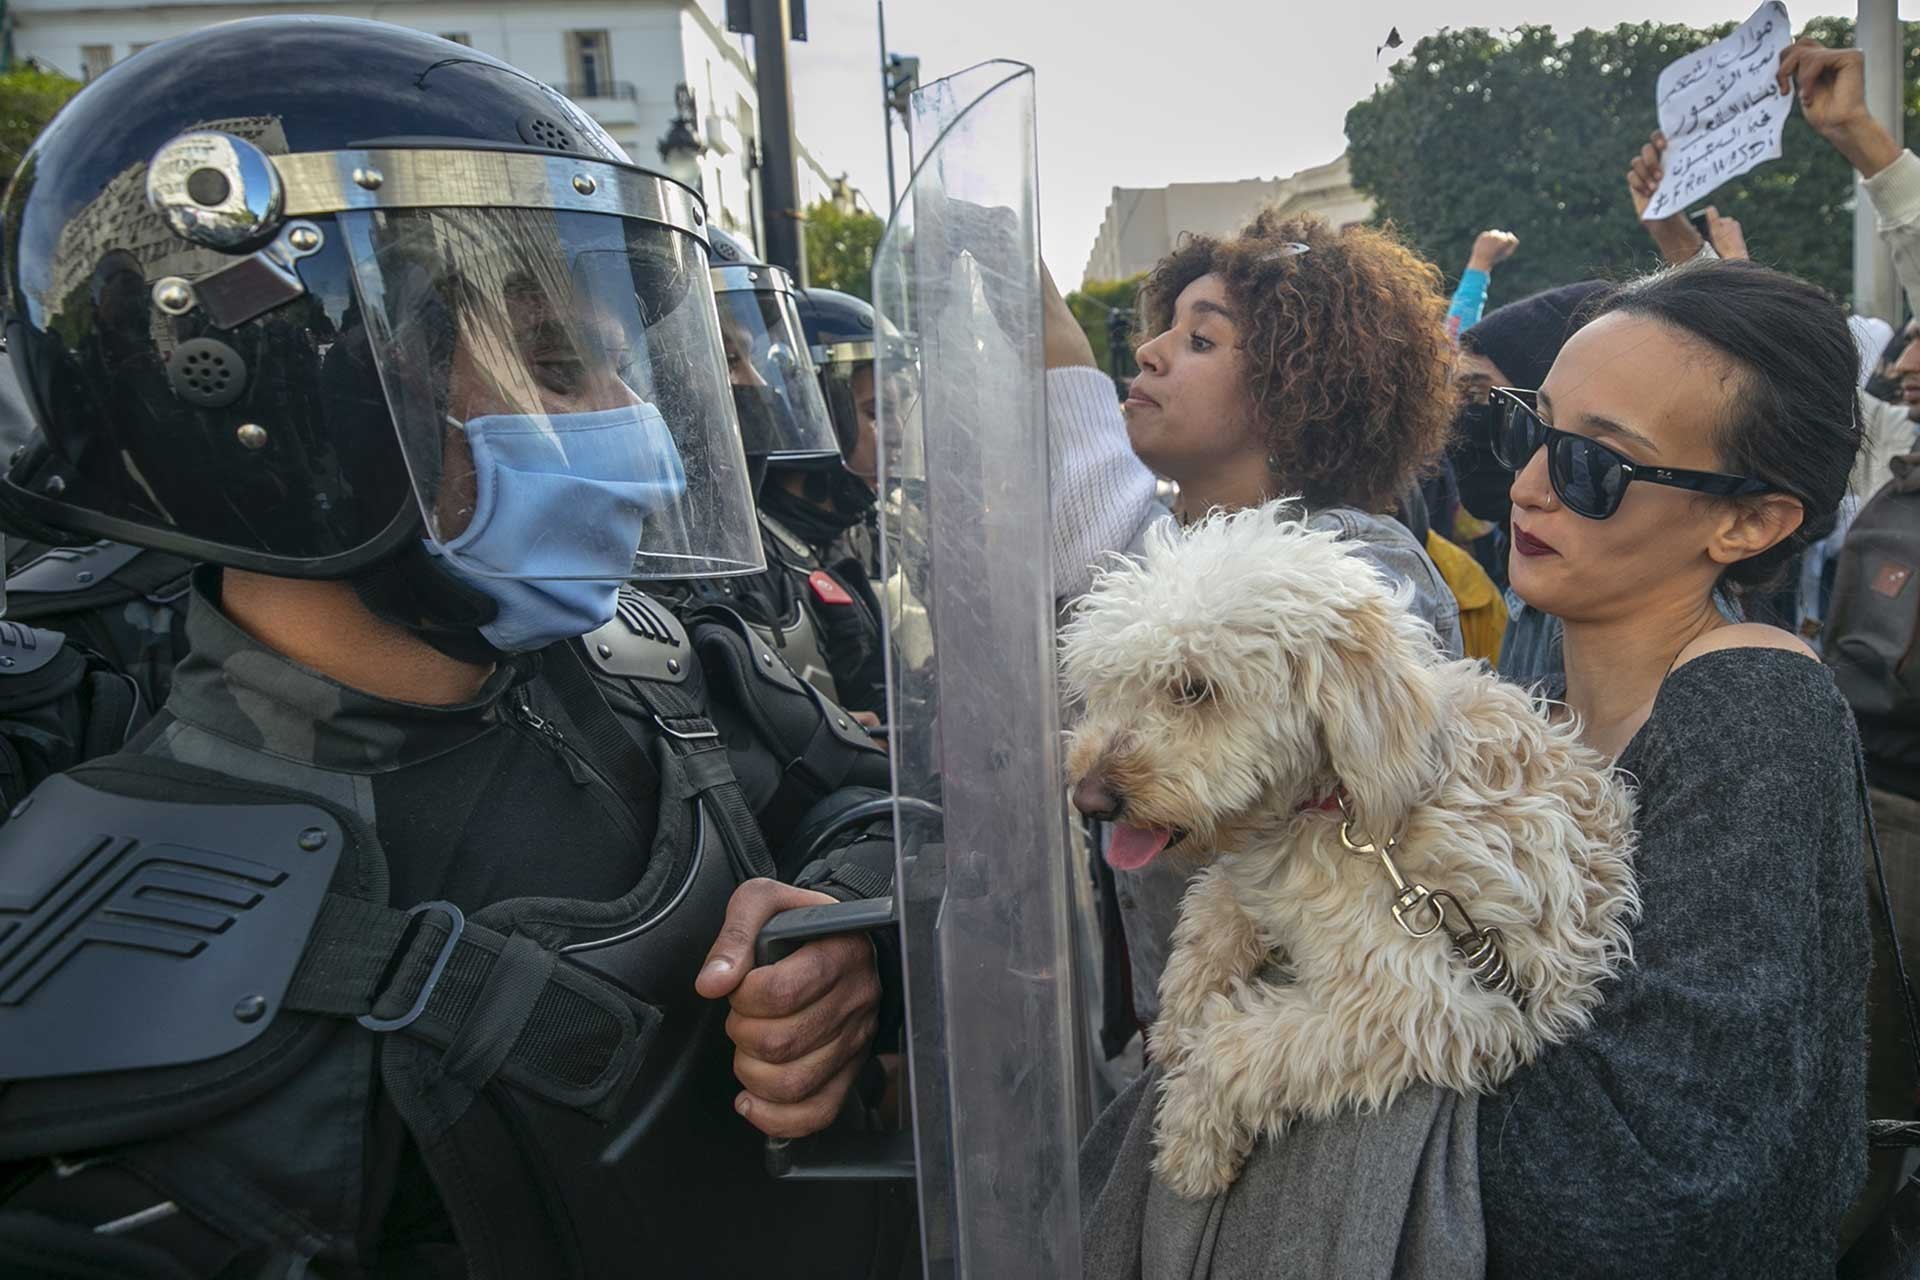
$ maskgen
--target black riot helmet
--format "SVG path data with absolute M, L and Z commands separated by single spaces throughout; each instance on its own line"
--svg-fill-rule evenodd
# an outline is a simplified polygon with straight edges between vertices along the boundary
M 875 312 L 867 301 L 834 289 L 808 288 L 799 296 L 799 312 L 809 347 L 830 412 L 845 465 L 872 484 L 875 416 L 874 364 L 876 355 Z
M 750 462 L 808 463 L 840 457 L 835 433 L 802 331 L 791 278 L 784 269 L 764 263 L 745 240 L 718 227 L 708 227 L 712 283 L 718 308 L 731 385 L 745 451 Z
M 412 30 L 354 19 L 286 17 L 225 23 L 152 46 L 82 89 L 33 145 L 4 201 L 5 309 L 10 356 L 39 431 L 0 484 L 0 504 L 26 521 L 286 577 L 353 578 L 419 549 L 481 575 L 534 580 L 747 572 L 762 563 L 707 268 L 705 212 L 696 193 L 633 164 L 596 124 L 555 91 L 497 59 Z M 595 496 L 605 546 L 556 545 L 548 559 L 520 554 L 513 535 L 568 507 L 585 484 Z

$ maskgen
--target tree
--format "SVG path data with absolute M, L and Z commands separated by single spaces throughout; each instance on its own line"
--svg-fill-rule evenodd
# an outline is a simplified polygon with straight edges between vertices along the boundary
M 808 208 L 805 227 L 809 281 L 812 285 L 838 290 L 863 299 L 871 299 L 871 271 L 875 251 L 884 230 L 884 223 L 874 214 L 844 209 L 828 201 L 821 201 Z
M 0 186 L 10 180 L 33 141 L 58 111 L 81 86 L 80 82 L 55 73 L 28 66 L 0 73 Z
M 1138 371 L 1130 346 L 1122 333 L 1121 362 L 1117 367 L 1112 360 L 1112 338 L 1110 323 L 1113 311 L 1117 311 L 1131 319 L 1138 291 L 1146 276 L 1142 273 L 1124 280 L 1088 282 L 1082 289 L 1067 294 L 1065 300 L 1088 338 L 1100 367 L 1120 377 L 1127 377 Z
M 1355 184 L 1376 199 L 1376 221 L 1389 221 L 1450 274 L 1460 271 L 1477 232 L 1494 226 L 1518 233 L 1521 248 L 1496 274 L 1497 301 L 1585 278 L 1628 275 L 1653 263 L 1651 243 L 1636 221 L 1623 180 L 1627 165 L 1657 123 L 1653 89 L 1661 67 L 1732 29 L 1730 24 L 1709 32 L 1668 24 L 1645 23 L 1577 33 L 1563 41 L 1544 25 L 1495 34 L 1483 29 L 1447 30 L 1423 39 L 1393 68 L 1391 82 L 1348 112 L 1346 125 Z M 1707 201 L 1743 223 L 1754 258 L 1814 280 L 1843 298 L 1851 294 L 1852 182 L 1848 165 L 1794 111 L 1786 124 L 1782 157 L 1713 192 Z M 1920 103 L 1920 24 L 1907 24 L 1907 129 L 1915 137 Z M 1852 22 L 1825 17 L 1809 23 L 1805 32 L 1832 46 L 1851 43 Z

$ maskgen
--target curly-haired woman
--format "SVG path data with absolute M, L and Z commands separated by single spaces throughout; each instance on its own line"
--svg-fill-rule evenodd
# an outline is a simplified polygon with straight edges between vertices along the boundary
M 1142 287 L 1138 376 L 1123 407 L 1127 434 L 1138 460 L 1180 486 L 1173 516 L 1184 523 L 1217 508 L 1239 509 L 1281 496 L 1299 496 L 1311 525 L 1353 540 L 1384 579 L 1412 586 L 1412 609 L 1434 627 L 1438 643 L 1451 657 L 1462 655 L 1457 602 L 1419 541 L 1390 511 L 1445 448 L 1453 413 L 1451 357 L 1439 271 L 1386 232 L 1354 226 L 1336 232 L 1317 217 L 1282 219 L 1265 212 L 1233 238 L 1192 237 L 1159 263 Z M 1137 1021 L 1150 1026 L 1185 877 L 1159 859 L 1136 871 L 1115 869 Z M 1119 416 L 1109 395 L 1066 396 L 1051 379 L 1056 488 L 1074 486 L 1077 465 L 1058 448 L 1060 440 L 1112 438 Z M 1134 550 L 1165 511 L 1141 511 Z

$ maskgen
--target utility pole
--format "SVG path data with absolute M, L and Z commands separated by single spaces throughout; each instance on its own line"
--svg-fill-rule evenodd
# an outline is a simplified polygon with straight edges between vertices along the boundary
M 883 134 L 886 151 L 888 190 L 887 218 L 891 218 L 898 201 L 892 126 L 892 99 L 885 29 L 884 0 L 876 0 L 878 26 L 882 101 Z
M 761 193 L 767 257 L 771 264 L 785 268 L 802 287 L 807 283 L 803 211 L 799 207 L 797 165 L 793 126 L 793 106 L 788 44 L 792 34 L 787 0 L 750 0 L 761 139 Z
M 1903 80 L 1903 31 L 1897 15 L 1896 0 L 1859 0 L 1854 44 L 1865 53 L 1865 91 L 1869 113 L 1888 130 L 1897 146 L 1904 143 Z M 1898 325 L 1902 300 L 1890 253 L 1879 236 L 1873 206 L 1856 185 L 1856 208 L 1854 224 L 1854 311 L 1861 315 L 1877 317 Z

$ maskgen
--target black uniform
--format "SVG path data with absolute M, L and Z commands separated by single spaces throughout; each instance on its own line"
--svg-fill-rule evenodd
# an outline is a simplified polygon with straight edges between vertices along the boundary
M 97 1044 L 50 1045 L 0 1097 L 0 1147 L 15 1185 L 0 1212 L 0 1273 L 15 1274 L 83 1240 L 93 1227 L 169 1202 L 179 1211 L 114 1240 L 120 1275 L 166 1274 L 161 1257 L 186 1259 L 189 1275 L 246 1274 L 309 1256 L 318 1275 L 461 1272 L 462 1244 L 472 1275 L 602 1275 L 643 1254 L 661 1275 L 740 1274 L 777 1264 L 782 1274 L 851 1277 L 896 1264 L 905 1207 L 874 1189 L 767 1181 L 759 1135 L 735 1116 L 723 1011 L 696 998 L 692 982 L 730 891 L 747 875 L 774 873 L 708 718 L 700 652 L 738 684 L 722 698 L 739 753 L 797 765 L 747 769 L 762 810 L 798 813 L 837 784 L 886 785 L 885 759 L 855 731 L 834 730 L 789 671 L 723 618 L 701 621 L 691 635 L 636 595 L 649 635 L 619 620 L 595 635 L 501 667 L 473 703 L 441 709 L 399 704 L 344 689 L 260 647 L 219 612 L 217 577 L 208 572 L 193 605 L 192 644 L 168 706 L 128 752 L 86 765 L 23 815 L 0 857 L 66 830 L 75 811 L 115 814 L 114 797 L 248 809 L 276 801 L 339 847 L 310 939 L 249 935 L 247 917 L 300 888 L 233 864 L 261 851 L 216 830 L 161 881 L 132 854 L 108 858 L 58 844 L 47 851 L 110 877 L 122 896 L 158 882 L 220 903 L 146 910 L 133 928 L 158 948 L 189 938 L 205 947 L 185 970 L 176 956 L 133 952 L 110 975 L 130 995 L 213 972 L 234 1007 L 257 996 L 265 1005 L 250 1041 L 204 1062 L 136 1066 Z M 104 1026 L 123 1018 L 193 1023 L 190 992 L 170 1007 L 131 1008 L 77 958 L 53 969 L 24 1012 L 73 1000 Z M 839 848 L 805 878 L 845 897 L 886 885 L 887 843 Z M 427 980 L 452 917 L 435 908 L 406 930 L 404 910 L 434 900 L 459 908 L 466 926 L 438 983 Z M 648 1135 L 612 1170 L 595 1164 L 606 1143 L 642 1110 L 656 1114 Z M 0 981 L 15 989 L 48 956 L 32 944 L 0 948 Z M 418 1022 L 382 1033 L 354 1024 L 355 1016 L 404 1017 L 425 992 Z M 747 720 L 779 727 L 787 742 L 748 747 Z M 106 819 L 83 829 L 137 841 L 139 821 Z M 196 1052 L 184 1030 L 147 1055 L 169 1059 Z M 793 879 L 807 849 L 788 846 L 784 874 Z M 102 927 L 98 913 L 67 928 L 68 939 Z M 631 737 L 608 747 L 598 735 L 614 722 Z M 62 1177 L 55 1162 L 85 1159 L 86 1172 Z M 246 906 L 233 893 L 243 886 L 267 900 Z

